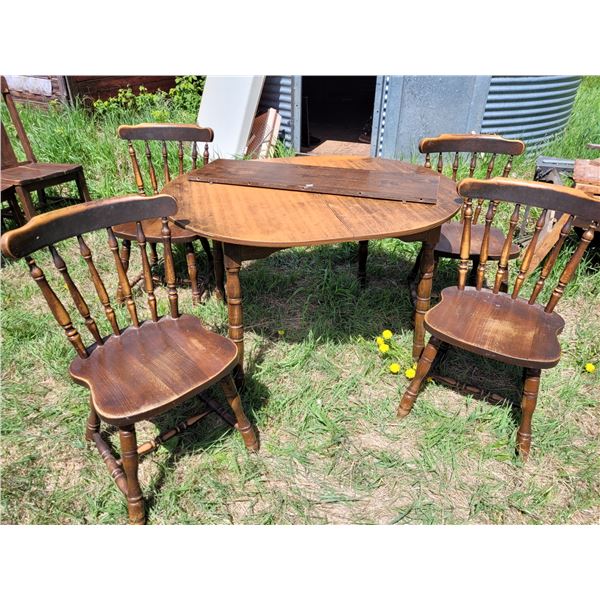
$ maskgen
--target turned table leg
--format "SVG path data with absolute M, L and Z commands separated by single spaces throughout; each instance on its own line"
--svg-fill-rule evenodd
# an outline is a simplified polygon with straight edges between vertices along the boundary
M 420 271 L 414 318 L 413 351 L 413 360 L 418 361 L 424 348 L 425 334 L 424 321 L 425 313 L 429 310 L 435 261 L 434 258 L 434 250 L 437 240 L 428 239 L 423 242 L 420 264 Z M 437 236 L 439 239 L 439 228 Z
M 224 265 L 226 273 L 226 297 L 228 308 L 228 334 L 230 339 L 236 344 L 238 351 L 239 362 L 234 376 L 236 385 L 240 388 L 243 384 L 244 376 L 244 338 L 243 315 L 241 286 L 239 278 L 239 274 L 242 262 L 238 252 L 235 252 L 229 244 L 223 244 L 224 260 Z

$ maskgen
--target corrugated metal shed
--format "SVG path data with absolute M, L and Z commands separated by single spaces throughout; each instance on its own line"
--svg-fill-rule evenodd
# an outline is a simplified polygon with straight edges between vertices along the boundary
M 576 76 L 493 76 L 491 81 L 481 128 L 482 132 L 500 134 L 521 139 L 529 146 L 535 146 L 543 143 L 563 129 L 569 118 L 581 78 Z
M 259 111 L 264 111 L 271 107 L 276 109 L 281 116 L 280 137 L 283 137 L 284 143 L 289 147 L 299 150 L 300 146 L 300 121 L 301 99 L 300 95 L 301 81 L 301 76 L 266 76 L 259 105 Z

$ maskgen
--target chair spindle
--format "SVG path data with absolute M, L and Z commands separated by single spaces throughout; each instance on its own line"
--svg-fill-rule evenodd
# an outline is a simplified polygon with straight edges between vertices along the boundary
M 166 141 L 163 140 L 162 145 L 163 170 L 165 183 L 167 183 L 171 180 L 168 162 L 168 151 Z
M 553 292 L 545 308 L 545 312 L 549 313 L 553 311 L 556 305 L 562 296 L 565 288 L 573 276 L 580 261 L 587 248 L 594 237 L 595 226 L 593 223 L 583 234 L 579 244 L 563 271 L 559 279 L 559 282 Z
M 493 291 L 494 295 L 498 293 L 503 280 L 507 271 L 508 263 L 508 258 L 518 220 L 520 209 L 520 204 L 515 204 L 515 207 L 510 219 L 509 230 L 504 242 L 497 270 Z
M 95 321 L 90 314 L 89 308 L 84 298 L 69 274 L 66 264 L 54 246 L 51 243 L 48 247 L 50 251 L 54 264 L 57 269 L 61 274 L 68 290 L 78 311 L 84 320 L 86 326 L 98 344 L 103 346 L 103 341 Z
M 513 155 L 509 155 L 508 158 L 507 162 L 504 168 L 502 175 L 502 177 L 508 177 L 512 168 Z
M 463 290 L 465 286 L 467 277 L 471 242 L 471 224 L 473 211 L 472 206 L 472 202 L 470 198 L 466 198 L 464 204 L 464 212 L 463 219 L 464 225 L 461 239 L 460 252 L 460 260 L 458 268 L 458 289 Z
M 114 335 L 119 336 L 121 332 L 118 324 L 114 310 L 110 303 L 109 297 L 104 284 L 93 261 L 91 250 L 80 234 L 77 237 L 81 254 L 88 266 L 89 272 L 99 299 L 104 308 L 106 317 L 110 324 Z
M 567 236 L 571 230 L 574 217 L 570 216 L 566 223 L 562 227 L 559 238 L 553 247 L 550 253 L 545 260 L 540 276 L 534 287 L 528 303 L 533 304 L 544 287 L 546 279 L 553 267 L 565 241 Z
M 438 173 L 442 173 L 443 169 L 443 153 L 441 152 L 439 152 L 438 156 L 437 169 Z
M 203 155 L 203 162 L 204 166 L 208 164 L 209 162 L 210 157 L 209 154 L 209 150 L 208 143 L 205 143 L 205 145 Z
M 425 156 L 425 161 L 424 166 L 427 168 L 431 169 L 431 160 L 430 153 L 426 153 Z
M 499 201 L 490 201 L 488 205 L 488 209 L 486 213 L 484 231 L 482 239 L 482 243 L 480 253 L 479 262 L 476 275 L 476 289 L 481 291 L 485 275 L 485 269 L 489 254 L 489 246 L 491 227 Z
M 194 171 L 197 167 L 197 158 L 198 154 L 197 147 L 197 143 L 193 141 L 192 146 L 192 168 Z
M 139 164 L 135 150 L 135 149 L 130 139 L 128 142 L 128 148 L 130 156 L 135 178 L 138 191 L 141 195 L 146 195 L 145 193 L 144 184 Z
M 183 149 L 183 142 L 179 140 L 178 145 L 178 155 L 179 171 L 179 175 L 181 175 L 184 173 L 183 164 L 183 158 L 184 154 Z
M 26 256 L 25 259 L 29 267 L 31 276 L 39 287 L 52 313 L 56 320 L 63 329 L 67 337 L 81 358 L 87 358 L 89 355 L 82 341 L 80 334 L 73 325 L 69 314 L 47 281 L 41 268 L 35 262 L 31 256 Z
M 492 153 L 490 160 L 488 164 L 485 177 L 486 179 L 490 179 L 495 165 L 496 155 L 497 157 L 496 153 Z
M 474 172 L 476 168 L 477 160 L 477 152 L 472 152 L 471 157 L 469 169 L 469 177 L 472 177 Z
M 536 247 L 539 236 L 545 222 L 547 211 L 545 208 L 541 213 L 536 223 L 534 233 L 523 258 L 519 272 L 517 277 L 515 283 L 511 297 L 514 299 L 517 297 L 523 283 Z
M 148 169 L 150 177 L 153 194 L 158 194 L 158 186 L 156 174 L 153 163 L 152 158 L 149 142 L 145 139 L 145 152 L 147 161 Z
M 453 161 L 452 166 L 452 178 L 455 182 L 456 181 L 459 164 L 459 153 L 455 152 Z
M 170 313 L 172 318 L 179 318 L 178 303 L 178 295 L 175 283 L 175 272 L 174 261 L 172 251 L 170 228 L 166 217 L 162 219 L 162 226 L 161 230 L 164 248 L 164 256 L 165 272 L 168 291 L 168 295 L 170 306 Z
M 108 239 L 109 247 L 112 253 L 117 271 L 121 292 L 126 303 L 132 322 L 135 327 L 139 327 L 139 321 L 136 306 L 132 296 L 131 286 L 119 254 L 118 243 L 111 227 L 107 227 Z
M 136 228 L 137 240 L 140 251 L 142 265 L 143 269 L 144 283 L 145 289 L 147 296 L 148 304 L 152 319 L 154 322 L 158 322 L 157 303 L 154 292 L 154 288 L 150 263 L 146 248 L 146 241 L 141 222 L 137 221 L 136 224 Z

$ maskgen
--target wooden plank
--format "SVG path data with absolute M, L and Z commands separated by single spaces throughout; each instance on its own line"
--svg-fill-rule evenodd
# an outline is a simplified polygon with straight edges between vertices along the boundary
M 575 161 L 573 179 L 577 183 L 596 185 L 600 185 L 600 159 L 589 160 L 579 159 Z
M 437 172 L 403 173 L 382 170 L 352 169 L 324 166 L 278 163 L 259 161 L 242 161 L 218 159 L 188 177 L 190 181 L 219 184 L 308 192 L 312 194 L 325 194 L 430 204 L 435 204 L 440 178 Z
M 556 222 L 552 228 L 542 237 L 538 241 L 538 243 L 526 274 L 527 277 L 535 270 L 548 254 L 559 239 L 561 230 L 569 218 L 570 214 L 563 214 Z
M 313 149 L 309 154 L 312 155 L 344 155 L 370 157 L 370 144 L 332 140 L 327 140 Z

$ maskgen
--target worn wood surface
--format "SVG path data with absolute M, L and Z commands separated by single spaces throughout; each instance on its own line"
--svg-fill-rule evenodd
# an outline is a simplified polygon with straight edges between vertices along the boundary
M 357 197 L 289 191 L 195 182 L 189 181 L 187 175 L 173 180 L 162 190 L 178 199 L 178 212 L 170 219 L 178 225 L 209 238 L 233 244 L 280 248 L 406 236 L 427 231 L 439 226 L 457 212 L 461 204 L 454 181 L 446 177 L 440 177 L 436 204 L 406 203 Z M 268 159 L 264 162 L 280 162 L 294 164 L 341 167 L 349 169 L 393 170 L 400 175 L 406 174 L 413 178 L 415 173 L 424 173 L 424 167 L 398 161 L 386 161 L 382 163 L 380 159 L 332 156 L 307 156 L 281 159 Z
M 399 173 L 392 165 L 393 161 L 378 159 L 381 169 L 350 169 L 332 166 L 244 160 L 246 161 L 218 159 L 206 167 L 189 175 L 190 181 L 207 183 L 246 186 L 258 188 L 308 192 L 313 198 L 315 194 L 324 194 L 432 204 L 436 203 L 439 180 L 439 175 L 429 171 Z
M 589 160 L 579 159 L 575 161 L 573 179 L 575 182 L 575 187 L 586 193 L 591 194 L 596 196 L 600 196 L 600 157 L 599 159 Z
M 232 370 L 237 362 L 237 350 L 234 342 L 205 329 L 196 317 L 182 314 L 180 318 L 163 317 L 158 322 L 144 321 L 139 328 L 132 327 L 123 331 L 120 336 L 112 336 L 100 347 L 96 348 L 89 358 L 73 361 L 69 371 L 75 381 L 89 388 L 94 406 L 101 419 L 108 423 L 120 426 L 150 418 L 191 397 L 215 383 Z M 118 381 L 119 385 L 106 385 L 110 380 Z
M 350 142 L 334 140 L 327 140 L 309 152 L 310 155 L 338 155 L 362 157 L 370 157 L 371 153 L 370 151 L 371 145 L 367 143 Z

